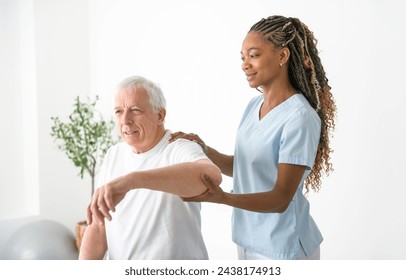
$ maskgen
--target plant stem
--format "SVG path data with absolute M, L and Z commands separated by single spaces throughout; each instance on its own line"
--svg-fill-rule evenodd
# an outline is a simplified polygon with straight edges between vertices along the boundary
M 91 176 L 91 198 L 92 198 L 94 191 L 94 185 L 95 184 L 94 180 L 95 182 L 94 177 L 96 176 L 92 175 L 94 176 Z

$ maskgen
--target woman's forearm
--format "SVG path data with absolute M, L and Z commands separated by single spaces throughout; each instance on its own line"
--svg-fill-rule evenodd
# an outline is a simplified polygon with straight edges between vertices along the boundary
M 278 169 L 278 174 L 276 182 L 272 190 L 266 192 L 239 194 L 235 194 L 221 193 L 217 202 L 238 208 L 256 212 L 263 212 L 261 213 L 271 212 L 282 213 L 288 208 L 297 190 L 306 168 L 305 166 L 286 164 L 279 164 Z
M 281 213 L 285 211 L 289 205 L 291 198 L 283 195 L 283 194 L 270 191 L 270 192 L 257 193 L 245 194 L 233 194 L 225 193 L 224 200 L 219 203 L 228 205 L 234 207 L 255 212 L 266 213 Z
M 208 146 L 205 146 L 205 152 L 212 162 L 218 166 L 223 174 L 227 176 L 233 177 L 233 168 L 234 156 L 227 155 L 223 154 L 212 148 Z

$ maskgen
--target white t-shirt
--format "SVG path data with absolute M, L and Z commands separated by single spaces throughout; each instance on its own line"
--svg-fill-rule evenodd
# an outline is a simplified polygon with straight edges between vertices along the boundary
M 209 259 L 201 232 L 200 203 L 183 202 L 178 196 L 158 191 L 143 189 L 129 191 L 123 200 L 116 206 L 116 212 L 112 214 L 112 221 L 106 221 L 106 230 L 108 249 L 107 258 L 123 260 L 130 259 L 166 260 L 175 259 Z M 105 157 L 100 171 L 99 186 L 132 171 L 138 171 L 167 166 L 183 162 L 191 162 L 207 158 L 198 144 L 187 140 L 181 139 L 169 144 L 170 131 L 167 131 L 164 137 L 153 149 L 141 154 L 136 154 L 132 151 L 132 147 L 125 143 L 120 143 L 110 148 Z

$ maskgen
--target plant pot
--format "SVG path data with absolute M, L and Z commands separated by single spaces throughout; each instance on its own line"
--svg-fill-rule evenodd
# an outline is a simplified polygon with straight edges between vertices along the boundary
M 80 251 L 81 243 L 85 232 L 87 227 L 87 222 L 85 221 L 81 221 L 76 224 L 75 233 L 76 231 L 76 246 L 78 250 L 79 251 Z

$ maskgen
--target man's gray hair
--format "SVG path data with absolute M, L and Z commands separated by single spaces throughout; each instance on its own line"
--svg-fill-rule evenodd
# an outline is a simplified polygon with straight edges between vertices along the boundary
M 145 89 L 148 94 L 151 105 L 155 113 L 160 109 L 166 109 L 166 102 L 165 98 L 161 89 L 158 85 L 151 81 L 141 76 L 131 76 L 122 80 L 118 85 L 118 90 L 125 89 L 133 89 L 141 87 L 141 88 Z

